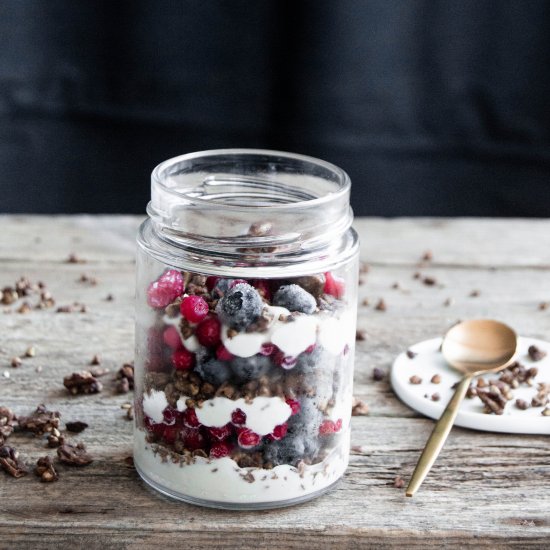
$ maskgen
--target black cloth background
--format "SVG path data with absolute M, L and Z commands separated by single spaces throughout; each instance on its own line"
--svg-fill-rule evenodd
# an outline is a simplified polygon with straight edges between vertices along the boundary
M 349 172 L 353 182 L 353 205 L 357 215 L 469 215 L 550 216 L 550 2 L 545 0 L 313 0 L 309 1 L 169 0 L 1 0 L 0 5 L 0 212 L 143 212 L 149 196 L 149 174 L 158 162 L 184 152 L 221 147 L 262 147 L 300 152 L 331 160 Z

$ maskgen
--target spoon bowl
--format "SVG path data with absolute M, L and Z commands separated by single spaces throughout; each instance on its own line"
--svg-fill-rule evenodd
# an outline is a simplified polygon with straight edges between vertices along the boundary
M 440 452 L 455 420 L 460 405 L 473 378 L 478 375 L 498 372 L 510 365 L 513 361 L 517 352 L 518 338 L 515 332 L 507 325 L 498 321 L 486 319 L 478 319 L 458 323 L 449 329 L 442 342 L 441 350 L 444 357 L 449 364 L 464 375 L 462 379 L 457 386 L 455 392 L 435 426 L 422 453 L 406 491 L 406 495 L 412 497 L 418 489 L 425 478 Z
M 453 368 L 466 375 L 476 376 L 487 373 L 496 372 L 505 368 L 513 361 L 517 351 L 517 335 L 509 326 L 496 320 L 482 319 L 476 319 L 458 323 L 449 329 L 444 338 L 441 349 L 444 358 Z

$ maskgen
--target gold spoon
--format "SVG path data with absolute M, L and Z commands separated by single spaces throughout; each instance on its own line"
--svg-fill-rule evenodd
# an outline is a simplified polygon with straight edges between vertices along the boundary
M 517 351 L 517 335 L 510 327 L 503 323 L 493 320 L 480 319 L 461 322 L 453 326 L 446 334 L 443 340 L 441 351 L 447 362 L 455 369 L 464 374 L 462 379 L 457 386 L 455 392 L 435 426 L 418 462 L 406 491 L 407 496 L 412 497 L 418 489 L 428 473 L 440 452 L 455 420 L 460 405 L 473 378 L 482 374 L 493 373 L 502 370 L 512 363 Z

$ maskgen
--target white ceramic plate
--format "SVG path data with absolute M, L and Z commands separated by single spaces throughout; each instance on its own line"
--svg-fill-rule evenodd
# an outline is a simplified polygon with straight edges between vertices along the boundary
M 531 434 L 550 434 L 550 416 L 544 416 L 540 413 L 545 407 L 531 407 L 526 410 L 520 410 L 515 405 L 515 399 L 520 398 L 530 403 L 532 398 L 536 393 L 537 382 L 550 382 L 550 342 L 520 336 L 516 359 L 527 367 L 535 366 L 539 370 L 533 387 L 522 385 L 513 391 L 514 399 L 508 402 L 503 415 L 483 414 L 483 403 L 477 398 L 463 400 L 454 425 L 484 431 Z M 453 394 L 452 385 L 460 379 L 460 374 L 447 365 L 440 351 L 441 337 L 417 343 L 408 349 L 418 354 L 411 360 L 404 351 L 395 359 L 391 373 L 391 384 L 398 397 L 406 404 L 417 411 L 433 419 L 439 419 L 446 405 Z M 533 363 L 526 352 L 531 344 L 549 353 L 544 359 Z M 422 378 L 422 383 L 415 385 L 408 381 L 413 374 Z M 429 382 L 434 374 L 441 375 L 441 383 L 435 384 Z M 434 401 L 430 398 L 435 392 L 440 395 L 440 401 Z M 495 378 L 499 375 L 490 375 L 484 378 Z

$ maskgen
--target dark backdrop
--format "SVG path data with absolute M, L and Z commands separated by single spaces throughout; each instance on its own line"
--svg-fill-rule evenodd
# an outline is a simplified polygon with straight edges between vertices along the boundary
M 353 203 L 356 214 L 399 215 L 461 215 L 550 216 L 550 1 L 521 0 L 310 0 L 191 1 L 1 0 L 0 7 L 0 210 L 6 212 L 143 212 L 149 195 L 149 172 L 159 161 L 184 152 L 221 147 L 264 147 L 310 154 L 332 161 L 348 171 L 354 184 Z

